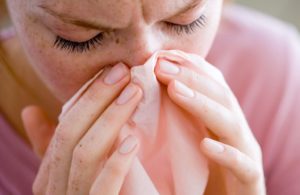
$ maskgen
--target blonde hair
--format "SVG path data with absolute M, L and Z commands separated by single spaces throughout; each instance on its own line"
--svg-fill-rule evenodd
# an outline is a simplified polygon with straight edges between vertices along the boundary
M 6 4 L 5 0 L 0 0 L 0 31 L 1 29 L 2 28 L 4 24 L 4 19 L 5 21 L 8 16 L 7 7 L 6 9 Z M 0 64 L 4 64 L 5 60 L 4 53 L 4 51 L 1 45 L 1 41 L 0 43 Z
M 6 1 L 4 0 L 0 0 L 0 20 L 4 19 L 2 18 L 7 18 L 8 16 L 7 8 L 6 5 Z

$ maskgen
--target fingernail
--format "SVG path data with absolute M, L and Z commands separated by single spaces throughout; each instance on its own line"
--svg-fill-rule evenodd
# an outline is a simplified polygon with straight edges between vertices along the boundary
M 203 141 L 204 147 L 208 150 L 215 153 L 222 153 L 224 150 L 224 146 L 217 142 L 207 138 L 206 137 Z
M 135 95 L 137 91 L 137 87 L 133 84 L 129 84 L 123 91 L 120 96 L 119 96 L 117 100 L 117 104 L 121 105 L 126 103 Z
M 115 84 L 116 83 L 126 76 L 128 71 L 127 70 L 124 64 L 122 63 L 118 63 L 120 64 L 115 65 L 110 71 L 106 77 L 105 76 L 104 83 L 105 83 L 109 85 Z
M 180 70 L 179 67 L 172 63 L 166 60 L 163 60 L 163 59 L 159 61 L 159 69 L 162 73 L 174 75 L 178 74 Z
M 194 91 L 189 88 L 185 85 L 178 81 L 176 81 L 174 82 L 175 86 L 175 91 L 181 95 L 183 95 L 183 96 L 191 98 L 194 97 L 195 93 L 194 95 Z
M 118 151 L 119 151 L 120 154 L 127 154 L 133 151 L 137 145 L 138 143 L 138 141 L 136 137 L 131 135 L 129 135 L 129 136 L 125 138 L 125 139 L 121 144 Z

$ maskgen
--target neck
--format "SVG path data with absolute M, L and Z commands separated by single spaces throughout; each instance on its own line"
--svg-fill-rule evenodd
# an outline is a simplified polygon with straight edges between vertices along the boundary
M 21 47 L 18 41 L 17 36 L 4 41 L 1 45 L 3 58 L 0 62 L 0 94 L 2 94 L 0 100 L 0 107 L 1 111 L 5 117 L 11 124 L 14 128 L 20 137 L 27 140 L 25 132 L 22 123 L 21 119 L 20 114 L 22 110 L 25 106 L 34 104 L 42 107 L 47 114 L 50 119 L 56 121 L 58 114 L 60 111 L 61 105 L 58 100 L 54 98 L 54 97 L 33 70 L 25 56 Z

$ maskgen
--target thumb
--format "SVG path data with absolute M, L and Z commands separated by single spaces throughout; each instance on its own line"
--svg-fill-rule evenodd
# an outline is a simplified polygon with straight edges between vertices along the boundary
M 21 116 L 25 130 L 30 141 L 32 145 L 34 151 L 39 157 L 43 157 L 46 151 L 55 129 L 55 124 L 51 121 L 48 118 L 45 113 L 40 107 L 33 105 L 25 107 L 22 111 Z

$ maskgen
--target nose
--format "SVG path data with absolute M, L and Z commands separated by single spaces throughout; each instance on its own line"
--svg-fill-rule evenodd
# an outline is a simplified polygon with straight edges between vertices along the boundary
M 135 32 L 130 35 L 133 36 L 128 38 L 128 43 L 126 44 L 127 48 L 123 48 L 126 49 L 126 56 L 124 56 L 124 58 L 123 62 L 124 62 L 130 66 L 136 66 L 144 64 L 149 57 L 158 50 L 163 49 L 163 45 L 162 41 L 158 35 L 151 29 L 143 29 L 141 28 Z

